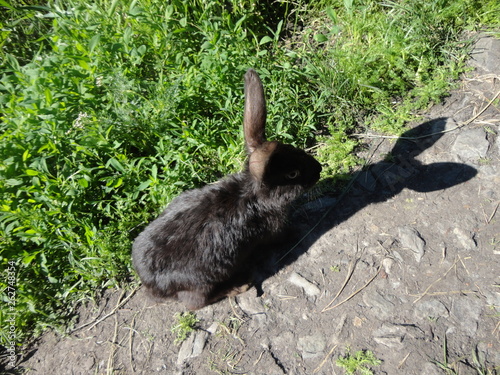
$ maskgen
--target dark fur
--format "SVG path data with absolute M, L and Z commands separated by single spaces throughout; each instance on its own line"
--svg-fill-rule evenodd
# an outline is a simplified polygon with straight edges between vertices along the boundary
M 188 191 L 175 198 L 160 216 L 146 227 L 133 244 L 133 264 L 143 283 L 154 296 L 162 298 L 177 298 L 190 309 L 198 309 L 234 292 L 235 288 L 250 282 L 252 277 L 252 266 L 262 250 L 281 235 L 285 227 L 289 204 L 318 180 L 321 166 L 315 159 L 304 152 L 289 145 L 265 141 L 265 103 L 262 85 L 256 72 L 250 69 L 245 76 L 245 139 L 249 156 L 244 170 L 200 189 Z

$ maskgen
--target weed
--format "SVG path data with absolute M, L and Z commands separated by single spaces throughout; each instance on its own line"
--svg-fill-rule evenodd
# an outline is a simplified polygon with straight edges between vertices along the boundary
M 221 329 L 217 336 L 224 339 L 226 335 L 230 335 L 233 338 L 243 343 L 241 338 L 238 333 L 239 330 L 244 322 L 244 320 L 238 317 L 234 316 L 230 316 L 227 320 L 223 322 L 219 322 L 219 326 Z
M 364 350 L 358 351 L 352 355 L 348 348 L 345 357 L 341 357 L 336 360 L 336 365 L 345 369 L 347 375 L 354 374 L 358 373 L 364 375 L 372 375 L 373 373 L 370 367 L 377 366 L 381 364 L 381 360 L 377 359 L 372 352 L 368 350 Z
M 456 370 L 456 363 L 449 363 L 448 360 L 448 351 L 446 334 L 443 339 L 443 361 L 441 362 L 436 360 L 432 361 L 441 369 L 447 374 L 452 375 L 457 373 Z
M 243 355 L 238 350 L 233 347 L 227 345 L 223 348 L 221 348 L 216 352 L 211 352 L 212 355 L 208 362 L 208 366 L 211 372 L 223 375 L 236 374 L 244 374 L 239 366 L 238 366 L 241 361 Z
M 340 272 L 340 270 L 341 270 L 339 265 L 333 265 L 335 266 L 330 266 L 330 271 L 335 272 Z
M 443 358 L 442 362 L 437 360 L 432 361 L 448 375 L 453 375 L 461 373 L 458 368 L 460 363 L 462 363 L 467 367 L 475 371 L 476 375 L 493 375 L 497 373 L 497 368 L 488 367 L 485 363 L 485 359 L 481 357 L 481 355 L 477 347 L 472 351 L 471 358 L 470 360 L 466 357 L 459 358 L 451 363 L 449 361 L 449 356 L 446 336 L 444 336 L 443 341 Z
M 197 318 L 195 313 L 191 312 L 185 312 L 181 313 L 177 313 L 174 318 L 176 319 L 176 323 L 171 327 L 171 332 L 176 335 L 174 342 L 176 345 L 180 345 L 183 341 L 187 339 L 190 333 L 196 330 L 196 327 L 199 322 Z

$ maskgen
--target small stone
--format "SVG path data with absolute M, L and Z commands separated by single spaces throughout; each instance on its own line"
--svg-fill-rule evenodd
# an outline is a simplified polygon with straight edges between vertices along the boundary
M 449 314 L 449 312 L 445 305 L 438 300 L 426 300 L 418 303 L 415 307 L 414 314 L 419 319 L 434 319 L 440 317 L 447 317 Z
M 478 39 L 471 54 L 471 65 L 482 70 L 487 73 L 496 73 L 498 70 L 498 62 L 500 59 L 500 41 L 493 37 L 489 36 L 483 37 Z
M 412 325 L 404 324 L 406 325 L 385 323 L 378 329 L 373 332 L 374 340 L 378 343 L 384 345 L 388 347 L 397 348 L 403 347 L 405 340 L 411 340 L 411 339 L 420 341 L 425 339 L 425 334 L 419 327 Z
M 293 284 L 303 289 L 306 294 L 310 296 L 316 296 L 320 294 L 320 289 L 315 285 L 296 272 L 294 272 L 289 276 L 289 281 Z
M 394 263 L 394 260 L 390 258 L 384 258 L 381 263 L 383 269 L 387 275 L 390 275 L 391 273 L 392 267 Z
M 210 334 L 214 334 L 216 332 L 219 325 L 219 323 L 217 322 L 215 322 L 210 325 L 210 326 L 207 330 Z
M 319 356 L 325 349 L 326 345 L 326 341 L 323 335 L 318 333 L 308 336 L 298 338 L 297 348 L 302 352 L 302 356 L 304 359 L 313 358 Z
M 454 300 L 451 311 L 452 315 L 460 325 L 463 331 L 470 336 L 472 336 L 476 333 L 479 323 L 479 318 L 482 311 L 483 306 L 480 300 L 473 297 L 465 297 Z
M 388 300 L 388 298 L 384 296 L 377 291 L 373 292 L 368 291 L 363 294 L 363 300 L 365 304 L 371 307 L 377 311 L 377 316 L 381 319 L 386 319 L 391 317 L 395 307 L 394 303 Z
M 192 353 L 194 343 L 195 335 L 191 334 L 182 344 L 178 354 L 177 363 L 180 367 L 183 363 L 189 359 Z
M 353 318 L 353 326 L 357 327 L 361 327 L 363 323 L 363 319 L 360 318 L 356 316 L 356 317 Z
M 400 326 L 389 324 L 384 324 L 383 326 L 373 332 L 374 340 L 378 343 L 391 348 L 397 348 L 402 347 L 402 344 L 405 334 L 404 328 Z
M 246 314 L 251 315 L 265 313 L 265 308 L 261 298 L 257 296 L 257 292 L 254 287 L 253 290 L 246 293 L 240 295 L 236 297 L 239 306 Z
M 402 246 L 411 250 L 412 251 L 417 262 L 420 262 L 424 254 L 425 241 L 424 241 L 419 232 L 415 229 L 409 226 L 399 227 L 399 238 Z
M 199 356 L 202 352 L 206 344 L 208 337 L 209 333 L 205 331 L 200 330 L 195 333 L 192 333 L 183 343 L 180 348 L 177 361 L 177 365 L 181 365 L 189 359 Z
M 453 231 L 463 250 L 471 250 L 476 249 L 477 245 L 472 235 L 464 230 L 460 228 L 455 228 Z
M 91 372 L 90 370 L 94 367 L 95 363 L 95 358 L 91 356 L 84 356 L 81 363 L 80 364 L 82 370 L 87 370 L 85 371 Z
M 500 310 L 500 291 L 488 290 L 483 290 L 483 293 L 486 298 L 486 301 L 487 305 L 496 307 Z
M 480 128 L 476 128 L 463 131 L 457 137 L 450 151 L 457 156 L 458 161 L 469 163 L 477 163 L 478 161 L 486 156 L 489 147 L 489 143 L 486 137 L 484 130 Z
M 347 314 L 342 314 L 344 315 L 339 316 L 339 318 L 334 321 L 332 321 L 332 327 L 334 327 L 334 330 L 330 337 L 330 343 L 337 344 L 341 343 L 342 342 L 347 338 L 349 334 L 349 330 L 346 324 L 347 318 Z M 333 326 L 335 323 L 336 322 L 336 326 Z
M 208 336 L 208 332 L 202 331 L 198 331 L 195 336 L 191 357 L 196 357 L 201 354 L 204 348 L 207 341 Z

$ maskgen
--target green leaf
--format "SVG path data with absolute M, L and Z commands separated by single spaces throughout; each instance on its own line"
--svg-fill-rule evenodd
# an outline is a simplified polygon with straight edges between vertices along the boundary
M 141 56 L 142 56 L 146 53 L 147 47 L 146 45 L 141 45 L 137 50 L 137 51 L 140 57 Z
M 108 166 L 110 165 L 116 170 L 125 174 L 126 170 L 123 166 L 118 160 L 114 158 L 110 158 L 106 165 L 106 167 L 110 167 Z
M 259 45 L 262 45 L 273 41 L 273 39 L 272 38 L 268 36 L 265 36 L 260 40 Z
M 89 52 L 91 52 L 92 53 L 97 45 L 99 44 L 101 37 L 101 35 L 99 34 L 97 34 L 93 36 L 89 42 L 88 49 L 89 47 Z
M 329 18 L 336 24 L 338 23 L 338 19 L 335 10 L 331 7 L 327 7 L 326 10 L 326 12 Z
M 109 7 L 107 13 L 109 18 L 110 17 L 111 17 L 115 11 L 119 0 L 113 0 L 113 1 Z
M 15 8 L 14 7 L 5 1 L 4 0 L 0 0 L 0 6 L 1 6 L 11 9 L 11 10 Z
M 146 180 L 148 181 L 145 181 L 139 185 L 138 190 L 141 191 L 145 190 L 147 188 L 151 185 L 151 180 Z
M 91 71 L 91 69 L 87 62 L 85 60 L 79 59 L 78 62 L 79 65 L 84 69 L 88 71 Z
M 22 263 L 25 265 L 29 265 L 36 257 L 38 253 L 34 253 L 26 256 L 22 258 Z
M 6 185 L 11 186 L 23 185 L 23 181 L 18 179 L 8 179 L 5 181 Z
M 80 178 L 78 181 L 78 184 L 83 188 L 87 188 L 89 185 L 88 181 L 84 178 Z
M 319 43 L 323 43 L 329 40 L 328 39 L 324 34 L 315 34 L 314 36 L 314 40 Z

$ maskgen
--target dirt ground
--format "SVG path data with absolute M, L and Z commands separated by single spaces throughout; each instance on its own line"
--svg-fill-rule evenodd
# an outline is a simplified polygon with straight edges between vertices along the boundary
M 479 39 L 470 60 L 473 71 L 464 76 L 462 84 L 444 103 L 433 108 L 399 140 L 364 133 L 366 148 L 359 153 L 370 161 L 364 170 L 353 175 L 352 183 L 346 192 L 322 197 L 297 207 L 292 218 L 294 237 L 263 268 L 262 294 L 254 288 L 241 295 L 197 311 L 199 322 L 196 330 L 179 346 L 170 328 L 176 324 L 175 314 L 184 308 L 173 301 L 156 305 L 141 290 L 108 292 L 99 305 L 82 308 L 75 330 L 64 338 L 53 332 L 45 334 L 16 368 L 32 374 L 345 374 L 345 370 L 336 364 L 337 358 L 363 350 L 370 350 L 381 363 L 372 367 L 373 374 L 496 374 L 500 369 L 500 110 L 498 94 L 500 89 L 500 40 L 485 36 Z

